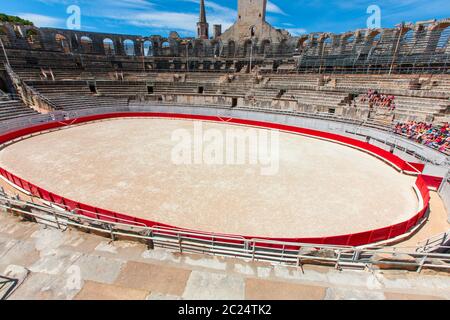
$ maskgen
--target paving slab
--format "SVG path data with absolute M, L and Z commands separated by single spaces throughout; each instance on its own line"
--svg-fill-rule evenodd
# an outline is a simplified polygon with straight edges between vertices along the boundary
M 74 300 L 144 300 L 148 296 L 149 292 L 144 290 L 140 290 L 132 288 L 108 284 L 100 283 L 92 281 L 86 281 L 83 287 L 79 293 L 75 296 Z
M 184 299 L 191 300 L 204 300 L 202 299 L 211 300 L 243 300 L 245 297 L 245 283 L 243 277 L 220 273 L 197 271 L 193 271 L 187 284 L 186 289 L 182 296 Z
M 192 271 L 180 268 L 175 268 L 168 266 L 163 266 L 138 262 L 130 261 L 123 266 L 119 276 L 115 283 L 117 285 L 164 294 L 181 296 L 185 288 L 191 272 Z
M 96 255 L 88 255 L 84 254 L 71 266 L 74 267 L 78 267 L 79 269 L 80 275 L 83 280 L 88 280 L 108 284 L 113 284 L 116 280 L 121 270 L 122 266 L 126 263 L 125 260 L 108 258 Z
M 445 298 L 437 296 L 415 294 L 403 293 L 385 292 L 384 294 L 386 298 L 386 299 L 391 300 L 445 300 Z
M 247 279 L 245 283 L 245 299 L 250 300 L 321 300 L 325 298 L 327 288 L 318 286 L 303 285 L 284 282 L 271 281 L 256 279 Z

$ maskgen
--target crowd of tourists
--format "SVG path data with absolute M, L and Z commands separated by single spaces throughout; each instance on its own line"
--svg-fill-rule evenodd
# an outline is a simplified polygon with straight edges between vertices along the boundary
M 391 95 L 382 94 L 375 90 L 369 89 L 371 90 L 368 90 L 367 94 L 361 96 L 360 101 L 362 103 L 368 103 L 370 108 L 374 108 L 375 107 L 388 109 L 390 111 L 394 111 L 396 107 L 395 102 L 395 96 Z
M 446 154 L 450 154 L 450 125 L 447 123 L 441 126 L 437 126 L 421 122 L 410 121 L 410 122 L 396 124 L 394 128 L 394 132 L 401 135 L 405 136 L 414 141 L 438 150 Z

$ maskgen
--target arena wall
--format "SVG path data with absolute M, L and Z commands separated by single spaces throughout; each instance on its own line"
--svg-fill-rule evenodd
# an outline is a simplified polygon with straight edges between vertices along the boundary
M 423 222 L 428 211 L 430 196 L 428 188 L 419 170 L 409 163 L 384 150 L 364 142 L 335 134 L 309 129 L 254 120 L 246 120 L 234 118 L 227 118 L 212 116 L 205 116 L 182 114 L 158 113 L 116 113 L 112 114 L 104 114 L 47 123 L 29 127 L 4 134 L 0 137 L 0 143 L 4 144 L 36 133 L 82 123 L 112 118 L 135 117 L 154 117 L 163 118 L 194 119 L 204 121 L 226 121 L 230 123 L 267 128 L 277 130 L 285 131 L 325 140 L 355 148 L 379 158 L 401 172 L 418 176 L 416 183 L 420 206 L 420 210 L 410 219 L 401 223 L 383 228 L 354 234 L 316 238 L 276 239 L 261 238 L 265 240 L 287 241 L 294 243 L 307 243 L 336 245 L 359 246 L 394 239 L 411 231 Z M 0 169 L 1 176 L 11 183 L 34 196 L 63 207 L 78 214 L 97 219 L 133 225 L 144 225 L 155 228 L 171 228 L 185 231 L 189 231 L 156 222 L 133 217 L 120 213 L 113 212 L 74 201 L 48 191 L 20 178 L 4 169 Z M 242 239 L 261 239 L 256 236 L 241 235 Z M 209 238 L 213 234 L 205 233 L 205 238 Z

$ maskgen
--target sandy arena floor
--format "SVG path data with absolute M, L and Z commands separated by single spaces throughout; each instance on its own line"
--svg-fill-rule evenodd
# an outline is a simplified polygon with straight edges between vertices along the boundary
M 402 175 L 378 159 L 359 151 L 333 143 L 286 133 L 280 133 L 280 164 L 279 173 L 273 176 L 261 176 L 261 166 L 249 165 L 175 165 L 171 159 L 172 150 L 176 144 L 171 138 L 174 130 L 181 128 L 193 132 L 193 122 L 185 120 L 148 119 L 120 119 L 81 125 L 37 136 L 12 145 L 0 152 L 0 165 L 21 177 L 50 191 L 80 202 L 176 226 L 206 231 L 272 237 L 313 237 L 338 235 L 365 231 L 401 222 L 413 216 L 418 208 L 417 198 L 412 188 L 415 178 Z M 238 128 L 229 124 L 203 123 L 203 129 L 217 129 L 223 132 L 228 128 Z

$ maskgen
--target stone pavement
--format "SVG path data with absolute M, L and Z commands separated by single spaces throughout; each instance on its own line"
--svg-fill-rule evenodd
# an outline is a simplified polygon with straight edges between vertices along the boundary
M 274 264 L 208 256 L 173 253 L 162 249 L 148 250 L 143 244 L 125 241 L 110 242 L 107 238 L 74 230 L 61 231 L 28 222 L 23 222 L 20 218 L 0 212 L 0 275 L 18 279 L 21 283 L 8 299 L 147 299 L 151 300 L 170 299 L 290 299 L 450 299 L 450 274 L 425 271 L 420 274 L 401 271 L 357 271 L 349 270 L 339 271 L 328 267 L 304 266 L 304 274 L 301 269 Z

